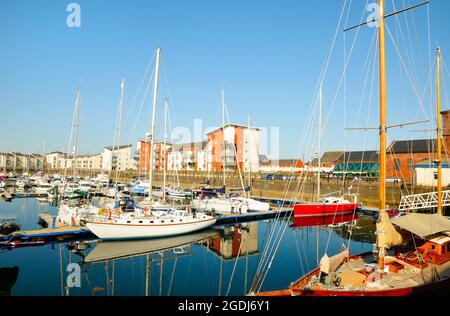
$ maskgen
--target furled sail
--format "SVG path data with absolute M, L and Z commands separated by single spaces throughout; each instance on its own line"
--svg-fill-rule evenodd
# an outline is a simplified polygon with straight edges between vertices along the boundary
M 388 249 L 392 247 L 402 245 L 403 243 L 403 239 L 401 235 L 395 228 L 391 222 L 387 213 L 384 211 L 380 213 L 379 220 L 376 225 L 377 229 L 377 247 L 379 248 Z
M 328 274 L 336 269 L 349 255 L 349 249 L 347 249 L 342 252 L 334 256 L 330 257 L 329 258 L 326 254 L 321 258 L 320 263 L 320 268 L 321 272 Z

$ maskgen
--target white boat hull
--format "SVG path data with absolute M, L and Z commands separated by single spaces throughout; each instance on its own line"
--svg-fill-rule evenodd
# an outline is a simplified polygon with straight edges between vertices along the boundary
M 236 213 L 246 213 L 250 210 L 251 211 L 268 211 L 270 208 L 270 204 L 254 200 L 255 199 L 243 198 L 222 199 L 220 198 L 210 198 L 212 199 L 196 200 L 193 203 L 196 207 L 207 210 L 213 210 L 221 212 Z
M 167 237 L 186 234 L 207 228 L 215 224 L 216 220 L 215 218 L 185 223 L 176 224 L 128 224 L 107 223 L 97 222 L 89 222 L 85 226 L 93 232 L 97 236 L 102 239 L 108 240 L 139 239 L 145 239 Z

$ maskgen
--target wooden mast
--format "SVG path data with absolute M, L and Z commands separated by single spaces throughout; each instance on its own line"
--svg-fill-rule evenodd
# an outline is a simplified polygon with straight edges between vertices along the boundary
M 320 190 L 321 172 L 321 139 L 322 119 L 322 98 L 323 94 L 322 85 L 320 86 L 319 95 L 319 111 L 318 132 L 318 165 L 317 186 L 317 201 L 319 201 L 321 194 Z
M 378 30 L 379 52 L 379 79 L 380 115 L 379 138 L 380 145 L 379 150 L 380 164 L 379 187 L 379 210 L 380 214 L 379 217 L 381 221 L 386 215 L 385 199 L 386 185 L 386 110 L 386 75 L 385 52 L 385 35 L 384 12 L 384 0 L 378 0 L 379 11 L 378 16 Z M 384 268 L 384 261 L 385 251 L 384 247 L 379 248 L 378 261 L 380 272 L 382 272 Z
M 153 101 L 152 116 L 151 131 L 150 135 L 151 139 L 150 150 L 150 157 L 149 180 L 149 208 L 151 211 L 152 203 L 153 169 L 154 165 L 154 135 L 155 131 L 156 109 L 157 100 L 158 78 L 159 71 L 160 53 L 161 49 L 158 47 L 156 51 L 156 62 L 155 71 Z
M 436 109 L 437 117 L 436 115 L 437 121 L 437 144 L 436 148 L 437 152 L 437 157 L 436 161 L 437 165 L 437 183 L 438 181 L 437 187 L 438 205 L 437 210 L 438 214 L 442 215 L 442 155 L 442 149 L 441 128 L 441 124 L 440 101 L 440 48 L 438 47 L 436 55 L 437 60 L 436 69 L 436 94 L 437 102 Z

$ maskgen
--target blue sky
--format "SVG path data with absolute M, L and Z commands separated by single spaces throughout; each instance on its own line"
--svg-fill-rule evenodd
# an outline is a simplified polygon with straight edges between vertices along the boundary
M 113 142 L 121 76 L 126 76 L 124 126 L 122 130 L 122 143 L 135 143 L 138 138 L 144 136 L 150 122 L 150 102 L 148 98 L 138 117 L 139 101 L 131 108 L 140 83 L 157 46 L 163 48 L 159 95 L 158 136 L 162 128 L 162 99 L 170 97 L 172 125 L 193 129 L 195 119 L 202 119 L 204 128 L 221 124 L 220 87 L 224 83 L 230 120 L 236 123 L 247 124 L 247 115 L 251 114 L 253 124 L 262 127 L 278 127 L 280 132 L 280 157 L 287 158 L 309 156 L 315 151 L 317 115 L 309 117 L 320 72 L 328 53 L 345 0 L 311 1 L 289 0 L 277 1 L 231 0 L 227 1 L 197 0 L 132 1 L 78 0 L 81 9 L 81 28 L 68 28 L 66 24 L 66 6 L 72 1 L 43 1 L 3 0 L 0 4 L 0 108 L 2 115 L 0 127 L 0 151 L 41 152 L 45 141 L 45 150 L 67 150 L 76 88 L 81 82 L 81 110 L 79 138 L 79 151 L 83 153 L 97 152 Z M 432 120 L 429 125 L 391 130 L 388 139 L 406 139 L 433 136 L 411 131 L 432 127 L 435 118 L 427 83 L 430 54 L 433 68 L 436 45 L 440 44 L 445 62 L 450 50 L 450 22 L 447 16 L 450 11 L 450 2 L 446 0 L 432 0 L 429 11 L 431 36 L 428 40 L 428 11 L 425 7 L 389 20 L 388 26 L 404 61 L 404 68 L 391 41 L 387 37 L 388 95 L 388 121 L 393 124 L 428 119 Z M 375 47 L 371 45 L 375 29 L 366 27 L 344 34 L 343 21 L 337 35 L 335 47 L 324 82 L 324 120 L 328 119 L 324 129 L 321 150 L 360 149 L 377 149 L 377 133 L 345 132 L 344 127 L 376 126 L 378 118 L 377 100 L 378 96 L 377 71 L 371 85 Z M 347 0 L 342 19 L 350 25 L 360 21 L 367 1 Z M 344 62 L 344 42 L 347 54 L 357 36 L 344 81 L 339 88 Z M 443 69 L 443 108 L 447 107 L 449 74 Z M 396 1 L 396 9 L 420 2 L 411 0 Z M 426 91 L 422 106 L 415 95 Z M 387 1 L 387 13 L 395 10 L 391 1 Z M 366 94 L 362 96 L 367 75 Z M 370 67 L 364 67 L 367 55 Z M 370 85 L 374 91 L 369 99 Z

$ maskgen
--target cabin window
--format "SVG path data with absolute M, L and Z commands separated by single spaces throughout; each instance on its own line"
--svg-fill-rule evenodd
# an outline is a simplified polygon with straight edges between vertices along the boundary
M 143 221 L 139 221 L 139 223 L 143 223 Z
M 164 220 L 161 220 L 161 223 L 164 223 Z
M 150 221 L 151 224 L 155 223 L 153 222 L 155 221 Z
M 127 223 L 131 223 L 131 221 L 127 221 Z
M 434 180 L 438 180 L 438 175 L 436 171 L 434 174 Z
M 447 253 L 450 253 L 450 243 L 448 243 L 447 246 Z
M 171 220 L 172 224 L 174 221 L 175 220 Z

